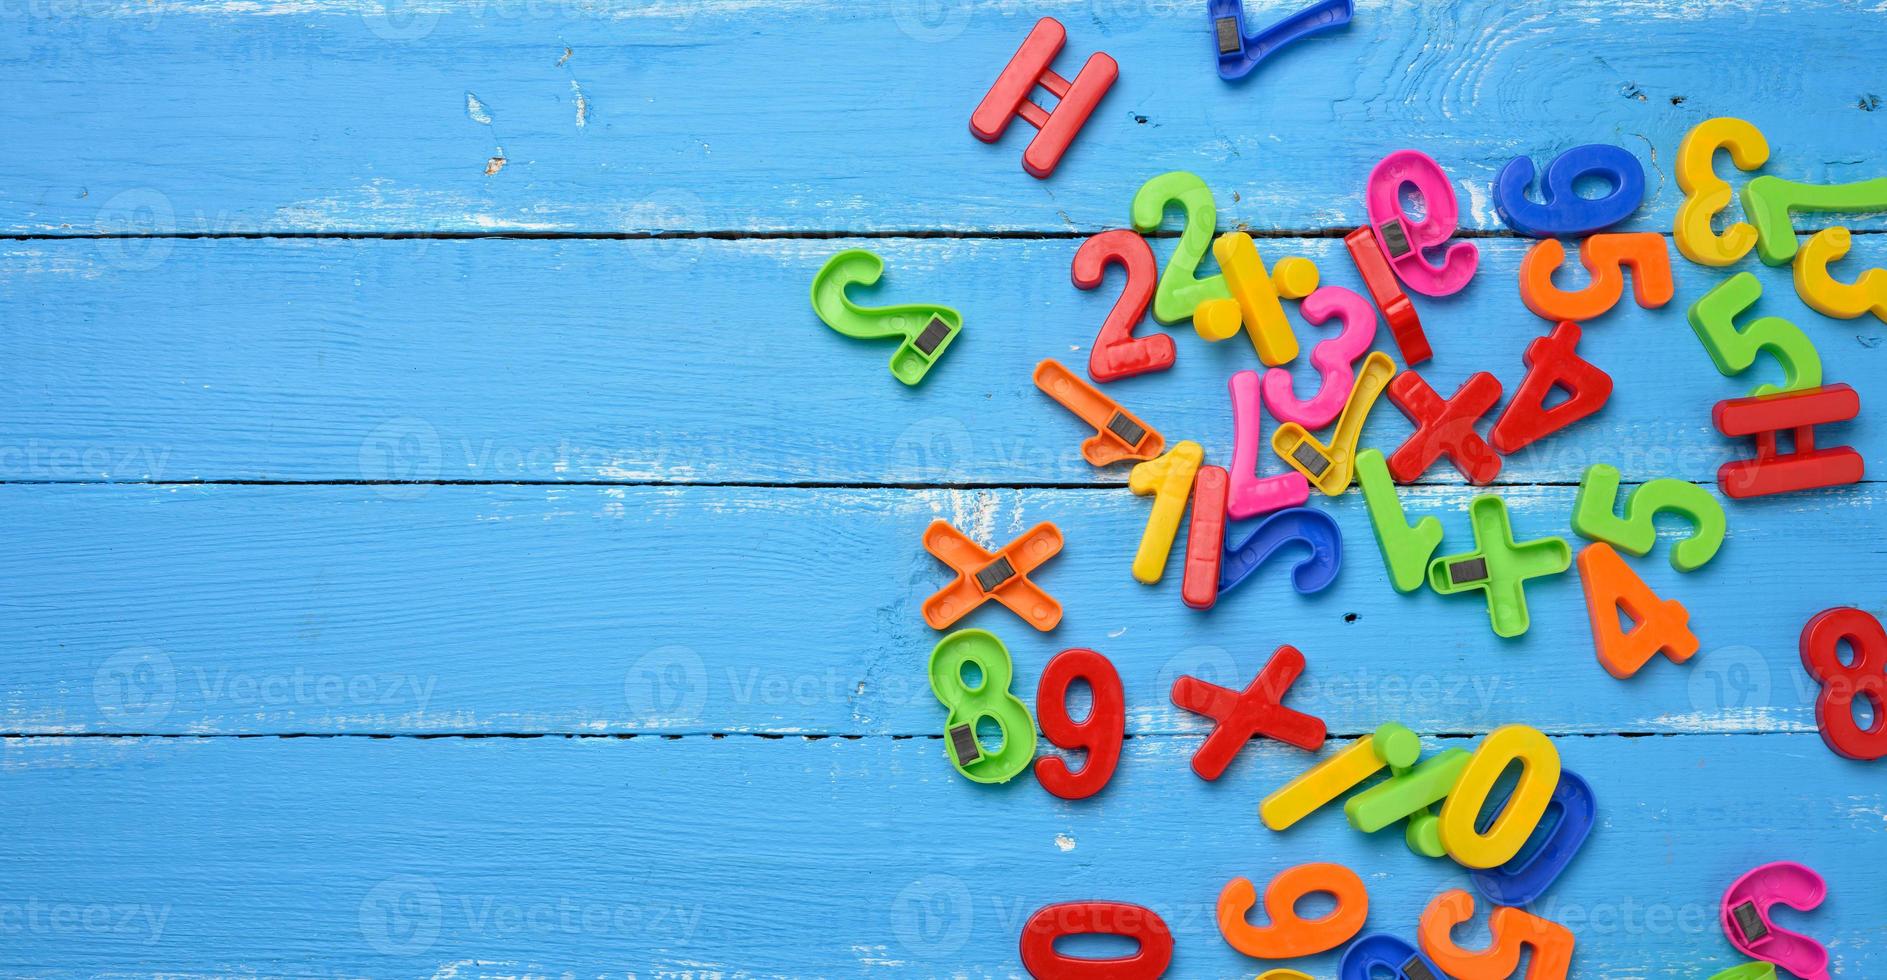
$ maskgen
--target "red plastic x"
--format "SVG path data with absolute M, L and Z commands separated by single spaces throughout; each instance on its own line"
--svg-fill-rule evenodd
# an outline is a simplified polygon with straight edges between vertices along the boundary
M 1487 484 L 1501 472 L 1501 459 L 1475 429 L 1477 422 L 1499 402 L 1502 392 L 1501 382 L 1488 372 L 1480 372 L 1469 378 L 1446 402 L 1416 372 L 1404 370 L 1391 381 L 1386 391 L 1389 398 L 1418 428 L 1387 461 L 1392 476 L 1400 483 L 1412 483 L 1444 452 L 1456 468 L 1473 484 Z
M 1318 750 L 1326 737 L 1326 724 L 1320 719 L 1282 706 L 1281 700 L 1306 666 L 1305 658 L 1294 646 L 1280 646 L 1263 669 L 1241 693 L 1189 676 L 1183 676 L 1174 682 L 1171 697 L 1177 707 L 1212 718 L 1217 724 L 1193 756 L 1192 768 L 1203 780 L 1216 780 L 1250 738 L 1263 735 L 1309 751 Z

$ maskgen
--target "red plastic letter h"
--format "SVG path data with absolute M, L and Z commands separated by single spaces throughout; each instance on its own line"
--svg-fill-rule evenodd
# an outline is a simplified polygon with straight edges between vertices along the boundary
M 970 122 L 971 133 L 984 142 L 996 142 L 1017 115 L 1040 131 L 1023 153 L 1023 169 L 1040 180 L 1050 176 L 1075 137 L 1118 76 L 1118 65 L 1111 56 L 1098 52 L 1092 55 L 1071 82 L 1050 69 L 1050 64 L 1065 43 L 1066 33 L 1062 23 L 1046 16 L 1038 22 L 973 113 Z M 1038 84 L 1060 100 L 1054 110 L 1046 110 L 1028 98 Z

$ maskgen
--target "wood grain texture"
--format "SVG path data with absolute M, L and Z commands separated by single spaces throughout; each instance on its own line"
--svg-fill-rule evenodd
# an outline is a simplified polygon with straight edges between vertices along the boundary
M 1331 810 L 1279 835 L 1265 830 L 1254 813 L 1256 798 L 1300 771 L 1309 756 L 1277 745 L 1249 749 L 1218 784 L 1203 784 L 1186 766 L 1196 738 L 1134 738 L 1102 795 L 1070 805 L 1025 778 L 997 788 L 972 785 L 949 770 L 940 739 L 728 739 L 158 739 L 6 740 L 0 750 L 11 801 L 0 812 L 0 850 L 10 881 L 0 904 L 9 967 L 29 975 L 153 974 L 198 975 L 778 977 L 782 976 L 1021 977 L 1015 942 L 1028 913 L 1053 901 L 1109 897 L 1155 908 L 1177 936 L 1172 977 L 1248 977 L 1263 968 L 1222 942 L 1211 914 L 1220 887 L 1236 874 L 1262 881 L 1295 862 L 1331 860 L 1359 870 L 1370 888 L 1369 928 L 1409 936 L 1432 895 L 1467 883 L 1459 867 L 1411 855 L 1396 832 L 1362 836 Z M 1574 976 L 1696 979 L 1736 962 L 1716 920 L 1722 890 L 1740 873 L 1767 859 L 1799 859 L 1826 875 L 1830 895 L 1820 910 L 1787 921 L 1830 945 L 1839 976 L 1872 977 L 1887 969 L 1886 883 L 1866 856 L 1887 844 L 1887 797 L 1863 766 L 1832 757 L 1812 735 L 1557 738 L 1564 765 L 1591 778 L 1602 817 L 1586 847 L 1536 910 L 1576 932 Z M 1334 976 L 1333 955 L 1291 963 L 1315 976 Z M 1789 805 L 1766 799 L 1758 787 L 1785 786 Z
M 143 241 L 16 242 L 0 247 L 0 302 L 14 325 L 0 336 L 0 474 L 8 480 L 404 480 L 1123 485 L 1126 465 L 1095 471 L 1078 456 L 1081 424 L 1030 384 L 1034 363 L 1052 355 L 1082 372 L 1097 330 L 1120 292 L 1117 272 L 1093 292 L 1075 289 L 1068 272 L 1078 241 L 437 241 Z M 1507 459 L 1501 483 L 1575 483 L 1590 462 L 1614 462 L 1630 481 L 1665 476 L 1712 482 L 1718 465 L 1750 451 L 1711 428 L 1710 406 L 1781 375 L 1769 357 L 1741 378 L 1721 377 L 1684 319 L 1686 308 L 1726 274 L 1676 261 L 1677 299 L 1659 310 L 1641 310 L 1631 299 L 1587 327 L 1580 351 L 1615 377 L 1617 389 L 1603 413 Z M 940 301 L 962 309 L 967 326 L 920 388 L 900 386 L 885 367 L 892 345 L 855 341 L 826 328 L 809 309 L 808 285 L 826 256 L 858 244 L 886 257 L 885 281 L 861 302 Z M 1419 372 L 1446 396 L 1473 371 L 1491 370 L 1512 393 L 1523 377 L 1521 351 L 1549 325 L 1521 305 L 1516 281 L 1524 243 L 1487 240 L 1478 277 L 1456 298 L 1417 300 L 1437 356 Z M 1174 370 L 1109 384 L 1105 389 L 1172 440 L 1194 438 L 1218 461 L 1229 460 L 1232 433 L 1226 377 L 1261 365 L 1244 338 L 1208 345 L 1186 323 L 1163 329 L 1148 322 L 1141 331 L 1172 330 L 1180 351 Z M 1887 330 L 1878 319 L 1828 320 L 1799 302 L 1786 269 L 1767 269 L 1749 258 L 1766 291 L 1752 315 L 1778 314 L 1801 326 L 1820 350 L 1827 378 L 1855 385 L 1865 405 L 1887 404 Z M 1362 288 L 1339 240 L 1262 241 L 1264 256 L 1307 255 L 1319 262 L 1326 283 Z M 1887 472 L 1887 439 L 1868 414 L 1823 436 L 1859 448 L 1875 476 Z M 1374 409 L 1363 442 L 1393 451 L 1411 427 L 1386 400 Z M 1333 331 L 1307 325 L 1292 313 L 1306 355 L 1293 364 L 1300 396 L 1317 390 L 1307 351 Z M 1859 236 L 1854 264 L 1887 264 L 1887 236 Z M 1460 483 L 1444 461 L 1423 479 Z
M 1026 702 L 1049 655 L 1070 645 L 1098 648 L 1121 669 L 1133 732 L 1205 732 L 1205 721 L 1170 705 L 1171 682 L 1184 673 L 1241 688 L 1279 643 L 1304 649 L 1312 667 L 1291 701 L 1341 732 L 1367 731 L 1393 717 L 1423 732 L 1475 732 L 1518 720 L 1555 732 L 1812 731 L 1815 688 L 1798 664 L 1797 635 L 1814 612 L 1846 603 L 1883 613 L 1878 587 L 1882 487 L 1868 486 L 1734 507 L 1724 551 L 1704 570 L 1680 577 L 1666 563 L 1667 544 L 1631 565 L 1665 595 L 1687 603 L 1704 652 L 1683 667 L 1659 660 L 1627 683 L 1614 680 L 1595 662 L 1582 594 L 1573 572 L 1529 585 L 1532 631 L 1511 643 L 1494 638 L 1480 596 L 1399 595 L 1391 589 L 1356 492 L 1327 507 L 1344 533 L 1344 568 L 1332 589 L 1305 599 L 1290 589 L 1287 559 L 1266 568 L 1204 615 L 1180 604 L 1177 553 L 1160 587 L 1141 587 L 1128 573 L 1149 504 L 1123 490 L 796 490 L 740 488 L 10 486 L 0 490 L 14 528 L 0 562 L 17 635 L 3 687 L 8 732 L 551 732 L 939 734 L 943 716 L 923 673 L 938 633 L 924 626 L 917 605 L 949 576 L 918 544 L 923 527 L 942 517 L 984 543 L 1003 544 L 1040 520 L 1059 524 L 1068 545 L 1032 577 L 1067 608 L 1057 631 L 1039 635 L 993 604 L 958 625 L 992 628 L 1010 647 Z M 1572 487 L 1506 489 L 1518 538 L 1569 534 Z M 1405 496 L 1411 513 L 1435 513 L 1448 529 L 1440 554 L 1469 550 L 1465 489 L 1431 488 Z
M 1093 231 L 1122 224 L 1132 189 L 1158 171 L 1194 169 L 1214 186 L 1228 221 L 1262 229 L 1352 227 L 1362 220 L 1362 181 L 1385 153 L 1411 145 L 1435 155 L 1463 189 L 1464 219 L 1479 229 L 1499 228 L 1488 187 L 1505 162 L 1599 140 L 1623 146 L 1646 163 L 1651 197 L 1634 226 L 1667 231 L 1679 197 L 1668 168 L 1679 138 L 1699 120 L 1729 113 L 1757 123 L 1776 149 L 1768 172 L 1819 183 L 1874 178 L 1887 122 L 1878 105 L 1879 0 L 1774 0 L 1676 4 L 1652 0 L 1533 0 L 1504 4 L 1361 3 L 1351 28 L 1286 49 L 1242 85 L 1217 79 L 1207 17 L 1194 0 L 1068 1 L 1021 6 L 1005 0 L 857 4 L 747 0 L 689 3 L 306 0 L 7 4 L 0 67 L 13 151 L 0 161 L 0 231 L 20 233 L 317 231 L 593 232 L 919 229 Z M 1019 167 L 1026 126 L 988 147 L 966 132 L 969 113 L 1040 12 L 1060 16 L 1071 36 L 1057 67 L 1070 74 L 1096 49 L 1118 59 L 1122 75 L 1051 182 L 1032 180 Z

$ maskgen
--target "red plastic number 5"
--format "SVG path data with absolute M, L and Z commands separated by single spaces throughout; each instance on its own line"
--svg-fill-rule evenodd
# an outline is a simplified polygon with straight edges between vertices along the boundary
M 1037 710 L 1040 727 L 1049 741 L 1061 748 L 1087 750 L 1087 761 L 1079 771 L 1072 771 L 1060 757 L 1045 756 L 1035 761 L 1035 773 L 1045 789 L 1063 799 L 1083 799 L 1096 793 L 1108 783 L 1117 765 L 1124 736 L 1124 693 L 1118 671 L 1106 657 L 1090 649 L 1072 648 L 1055 655 L 1045 667 L 1038 686 Z M 1084 721 L 1076 722 L 1069 717 L 1066 704 L 1069 687 L 1075 680 L 1086 680 L 1092 692 L 1092 707 Z
M 1809 674 L 1824 687 L 1816 701 L 1816 717 L 1823 739 L 1831 750 L 1847 759 L 1874 760 L 1887 756 L 1887 634 L 1878 620 L 1857 608 L 1837 607 L 1818 614 L 1805 627 L 1800 640 L 1800 655 Z M 1853 702 L 1857 696 L 1867 699 L 1872 709 L 1872 723 L 1863 730 L 1854 718 Z M 1843 664 L 1838 647 L 1845 641 L 1853 650 L 1852 664 Z

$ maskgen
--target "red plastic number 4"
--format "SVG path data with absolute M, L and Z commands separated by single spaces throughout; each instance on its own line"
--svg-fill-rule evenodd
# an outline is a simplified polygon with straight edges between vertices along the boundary
M 1060 757 L 1044 756 L 1035 762 L 1035 774 L 1045 789 L 1063 799 L 1082 799 L 1093 795 L 1106 785 L 1118 764 L 1124 736 L 1124 694 L 1121 679 L 1114 665 L 1104 655 L 1089 649 L 1071 648 L 1052 657 L 1042 672 L 1037 695 L 1037 716 L 1043 734 L 1059 748 L 1087 750 L 1087 761 L 1079 771 L 1073 770 Z M 1067 707 L 1068 690 L 1075 680 L 1086 680 L 1092 693 L 1092 706 L 1086 718 L 1078 723 L 1070 718 Z
M 1874 760 L 1887 756 L 1887 633 L 1876 618 L 1858 609 L 1842 607 L 1827 610 L 1814 617 L 1802 631 L 1799 651 L 1806 670 L 1823 688 L 1816 702 L 1817 722 L 1828 748 L 1849 759 Z M 1863 730 L 1854 719 L 1853 702 L 1857 696 L 1867 699 L 1872 709 L 1872 723 Z M 1852 650 L 1851 664 L 1842 662 L 1839 648 L 1844 641 Z

